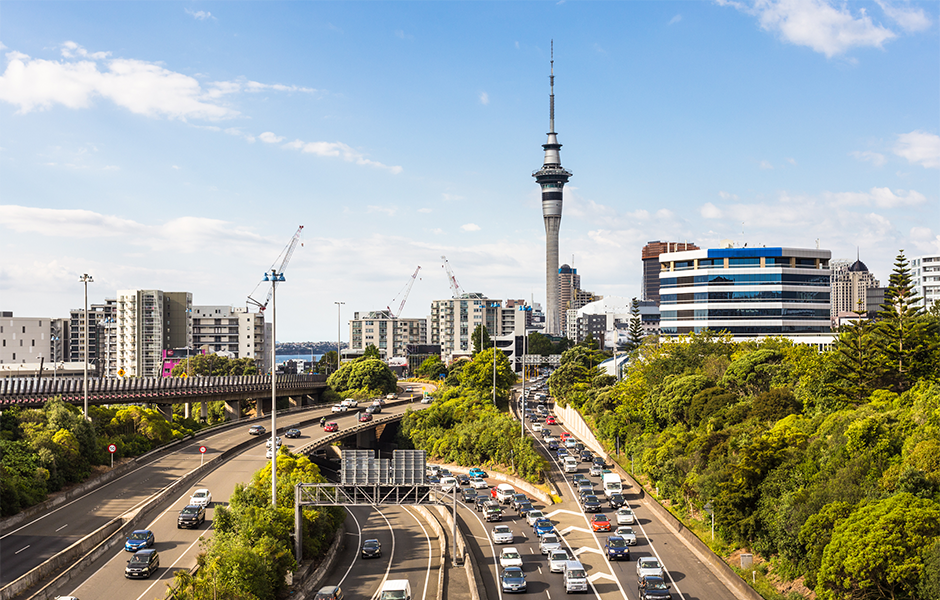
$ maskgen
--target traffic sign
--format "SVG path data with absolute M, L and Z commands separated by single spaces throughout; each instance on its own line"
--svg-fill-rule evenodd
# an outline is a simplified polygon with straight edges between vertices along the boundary
M 201 446 L 199 447 L 200 457 L 200 466 L 203 466 L 204 462 L 204 456 L 207 451 L 207 447 L 205 446 Z
M 109 444 L 108 449 L 109 452 L 113 454 L 114 453 L 116 452 L 117 448 L 118 447 L 114 444 Z
M 200 446 L 199 451 L 203 454 L 207 452 L 207 447 L 203 446 Z
M 125 371 L 122 367 L 118 370 L 118 374 L 120 377 L 124 377 L 125 373 Z

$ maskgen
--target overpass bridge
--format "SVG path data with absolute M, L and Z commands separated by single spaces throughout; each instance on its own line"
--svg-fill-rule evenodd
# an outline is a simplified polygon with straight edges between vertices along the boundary
M 267 375 L 176 378 L 89 378 L 88 383 L 88 403 L 98 405 L 129 404 L 153 404 L 167 417 L 172 418 L 172 404 L 185 404 L 187 417 L 193 403 L 201 404 L 201 416 L 207 416 L 207 401 L 222 401 L 226 403 L 226 419 L 240 418 L 242 402 L 256 400 L 259 416 L 270 411 L 271 397 L 271 374 Z M 58 396 L 66 403 L 83 405 L 85 392 L 82 379 L 72 379 L 0 378 L 0 410 L 16 407 L 35 408 Z M 289 398 L 292 406 L 301 406 L 318 401 L 326 385 L 326 375 L 277 375 L 276 392 L 278 398 Z

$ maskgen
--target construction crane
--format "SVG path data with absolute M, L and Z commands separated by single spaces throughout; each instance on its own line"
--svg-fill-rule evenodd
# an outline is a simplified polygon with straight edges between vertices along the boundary
M 258 291 L 262 284 L 270 281 L 268 273 L 273 270 L 280 276 L 277 281 L 284 281 L 283 277 L 283 273 L 290 261 L 296 247 L 301 237 L 304 226 L 301 225 L 285 248 L 279 255 L 261 282 L 259 282 L 255 289 L 248 297 L 248 302 L 258 307 L 260 311 L 266 310 L 268 304 L 271 300 L 273 292 L 273 286 L 268 289 L 267 295 L 263 303 L 256 300 L 253 297 Z M 275 265 L 277 265 L 280 260 L 279 266 L 275 269 Z
M 390 307 L 387 306 L 388 313 L 393 318 L 400 318 L 414 283 L 421 268 L 421 266 L 419 265 L 404 288 L 399 293 L 390 303 L 394 304 L 398 297 L 404 294 L 396 312 L 392 312 Z
M 459 298 L 465 294 L 464 290 L 460 286 L 456 279 L 454 274 L 445 256 L 442 256 L 443 266 L 447 274 L 453 298 Z

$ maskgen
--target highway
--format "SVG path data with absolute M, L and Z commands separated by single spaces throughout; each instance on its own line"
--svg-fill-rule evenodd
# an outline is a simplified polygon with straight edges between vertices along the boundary
M 115 518 L 147 503 L 150 497 L 200 465 L 199 445 L 207 445 L 206 461 L 249 438 L 246 425 L 229 429 L 207 437 L 188 441 L 142 465 L 127 474 L 13 529 L 0 537 L 3 585 L 7 584 L 61 550 Z M 165 590 L 148 589 L 156 582 L 172 579 L 172 570 L 191 567 L 199 550 L 198 537 L 211 527 L 213 508 L 208 509 L 206 523 L 197 530 L 176 529 L 176 519 L 180 508 L 186 505 L 193 488 L 204 487 L 211 489 L 215 503 L 227 501 L 236 483 L 246 481 L 266 462 L 264 444 L 269 436 L 260 436 L 250 450 L 229 460 L 172 500 L 150 524 L 156 535 L 156 548 L 160 553 L 161 570 L 157 576 L 145 581 L 124 580 L 123 568 L 129 556 L 120 549 L 91 565 L 83 565 L 82 574 L 67 585 L 86 597 L 137 598 L 143 593 L 162 595 Z M 301 447 L 325 435 L 316 423 L 323 414 L 339 424 L 341 432 L 357 425 L 357 411 L 339 415 L 331 414 L 327 406 L 279 417 L 279 428 L 307 421 L 301 439 L 287 440 L 289 447 Z M 414 402 L 385 407 L 381 416 L 403 413 L 406 409 L 422 407 Z M 64 594 L 69 590 L 56 590 Z

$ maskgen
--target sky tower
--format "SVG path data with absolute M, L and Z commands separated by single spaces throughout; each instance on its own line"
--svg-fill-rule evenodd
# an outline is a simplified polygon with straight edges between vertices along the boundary
M 558 274 L 559 264 L 559 251 L 558 242 L 563 200 L 563 187 L 572 174 L 561 166 L 560 153 L 561 144 L 557 140 L 554 125 L 554 105 L 553 42 L 552 40 L 550 82 L 550 123 L 547 141 L 544 145 L 544 159 L 542 167 L 533 174 L 542 191 L 542 206 L 543 218 L 546 234 L 546 334 L 556 336 L 565 333 L 560 330 L 559 281 Z

